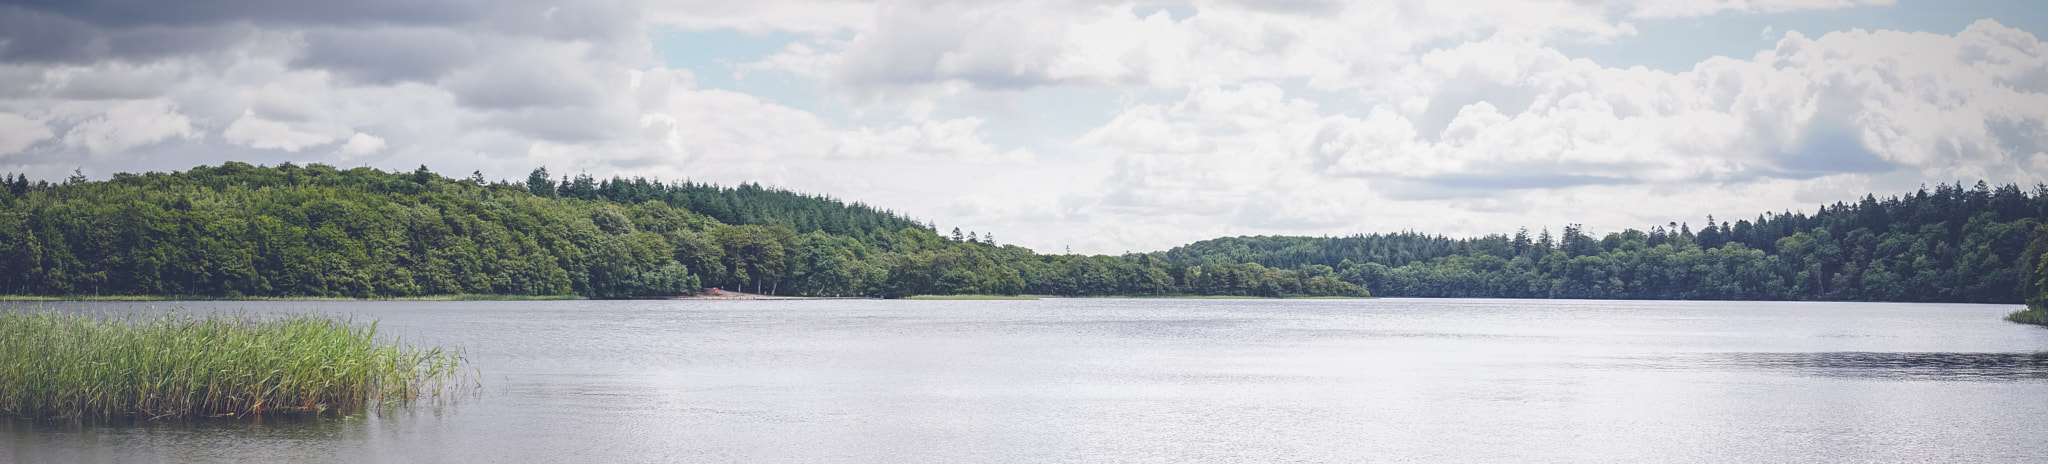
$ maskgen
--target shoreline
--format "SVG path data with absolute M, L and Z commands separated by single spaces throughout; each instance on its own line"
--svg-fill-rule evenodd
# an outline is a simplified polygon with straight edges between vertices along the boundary
M 0 295 L 0 302 L 68 302 L 77 301 L 112 302 L 133 301 L 137 302 L 160 301 L 540 301 L 583 300 L 588 298 L 576 295 L 502 295 L 480 294 L 453 294 L 403 297 L 364 298 L 342 297 L 229 297 L 194 295 L 124 295 L 76 296 Z
M 1222 295 L 1095 295 L 1073 296 L 1032 294 L 1020 295 L 918 295 L 902 298 L 908 300 L 1018 300 L 1063 299 L 1376 299 L 1376 297 L 1318 296 L 1285 296 L 1277 297 Z
M 2048 326 L 2048 307 L 2036 307 L 2031 306 L 2023 310 L 2014 312 L 2006 316 L 2006 320 L 2016 323 L 2044 326 Z
M 145 302 L 168 301 L 539 301 L 592 300 L 579 295 L 521 295 L 454 294 L 399 297 L 358 298 L 354 297 L 233 297 L 190 295 L 122 295 L 76 296 L 0 295 L 0 303 L 11 302 Z M 1007 300 L 1024 301 L 1057 298 L 1136 299 L 1375 299 L 1376 297 L 1311 296 L 1284 296 L 1278 297 L 1219 295 L 1088 295 L 1074 296 L 1034 294 L 1006 295 L 968 294 L 964 295 L 914 295 L 897 299 L 906 300 L 937 301 Z M 716 295 L 701 294 L 685 296 L 652 297 L 619 299 L 619 301 L 649 300 L 849 300 L 886 298 L 856 296 L 832 297 L 768 295 L 728 291 Z

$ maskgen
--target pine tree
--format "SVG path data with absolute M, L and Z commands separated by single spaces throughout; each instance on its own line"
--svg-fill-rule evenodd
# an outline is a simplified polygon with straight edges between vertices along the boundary
M 531 172 L 525 185 L 531 194 L 537 196 L 542 197 L 551 198 L 556 196 L 556 191 L 549 172 L 544 165 Z

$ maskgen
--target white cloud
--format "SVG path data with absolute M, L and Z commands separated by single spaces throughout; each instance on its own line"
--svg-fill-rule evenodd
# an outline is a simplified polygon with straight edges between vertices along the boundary
M 1725 13 L 1776 13 L 1801 10 L 1830 10 L 1866 6 L 1891 5 L 1897 0 L 1642 0 L 1631 2 L 1631 16 L 1648 18 L 1667 17 L 1694 17 Z
M 541 164 L 552 170 L 732 183 L 756 181 L 838 196 L 1003 236 L 1005 242 L 1089 252 L 1156 249 L 1191 240 L 1236 233 L 1332 234 L 1403 229 L 1467 235 L 1574 221 L 1597 227 L 1633 226 L 1714 212 L 1744 214 L 1949 180 L 2037 183 L 2048 169 L 2048 47 L 2027 32 L 1986 20 L 1953 35 L 1880 31 L 1815 31 L 1789 20 L 1768 30 L 1778 43 L 1747 57 L 1708 59 L 1683 72 L 1609 68 L 1559 52 L 1555 43 L 1634 41 L 1634 20 L 1848 8 L 1884 3 L 1847 0 L 1350 2 L 1203 1 L 1177 13 L 1134 14 L 1132 4 L 1078 2 L 701 2 L 451 5 L 447 17 L 203 21 L 178 25 L 181 42 L 132 47 L 145 31 L 59 17 L 71 33 L 38 50 L 6 49 L 0 65 L 0 168 L 59 178 L 80 158 L 109 170 L 168 170 L 255 156 L 405 169 L 418 165 L 512 179 Z M 666 66 L 648 33 L 668 28 L 798 38 L 758 61 L 731 64 L 739 83 Z M 823 103 L 774 103 L 816 88 Z M 788 77 L 793 87 L 763 87 Z
M 319 133 L 299 130 L 290 124 L 261 118 L 252 113 L 246 113 L 231 124 L 222 132 L 223 139 L 229 142 L 262 149 L 280 149 L 290 152 L 296 152 L 305 147 L 327 144 L 335 140 L 335 137 Z
M 1923 183 L 1979 180 L 2027 185 L 2046 181 L 2041 147 L 2048 147 L 2048 93 L 2028 85 L 2048 86 L 2048 44 L 1991 21 L 1982 21 L 1954 36 L 1891 32 L 1838 31 L 1813 40 L 1793 31 L 1775 47 L 1746 60 L 1718 58 L 1681 73 L 1605 68 L 1534 43 L 1501 37 L 1425 53 L 1379 87 L 1360 92 L 1368 109 L 1361 115 L 1330 111 L 1264 83 L 1192 87 L 1169 113 L 1157 105 L 1134 105 L 1080 140 L 1120 153 L 1094 204 L 1095 224 L 1131 224 L 1136 236 L 1262 233 L 1336 233 L 1417 229 L 1435 232 L 1480 233 L 1507 230 L 1515 223 L 1538 225 L 1568 220 L 1614 229 L 1714 213 L 1745 214 L 1804 206 L 1785 202 L 1839 201 L 1868 193 L 1903 192 Z M 1441 123 L 1423 126 L 1437 108 L 1449 108 Z
M 114 153 L 176 137 L 198 137 L 198 133 L 193 129 L 190 118 L 178 112 L 175 105 L 166 100 L 154 99 L 123 102 L 112 106 L 99 116 L 71 127 L 64 137 L 65 145 L 82 148 L 94 154 Z
M 0 155 L 5 155 L 17 153 L 41 141 L 55 136 L 43 122 L 8 113 L 0 113 Z
M 1037 2 L 894 3 L 879 9 L 875 29 L 858 35 L 837 53 L 827 57 L 814 50 L 794 50 L 768 58 L 762 63 L 826 63 L 825 81 L 841 98 L 860 106 L 914 107 L 924 100 L 956 95 L 969 90 L 1001 90 L 1063 85 L 1175 87 L 1279 78 L 1307 78 L 1326 88 L 1364 87 L 1414 49 L 1439 40 L 1470 38 L 1478 30 L 1534 39 L 1563 36 L 1609 38 L 1632 34 L 1631 26 L 1611 21 L 1606 9 L 1569 2 L 1505 1 L 1490 6 L 1437 2 L 1387 2 L 1335 4 L 1330 8 L 1275 9 L 1221 3 L 1200 5 L 1195 16 L 1177 21 L 1163 13 L 1137 17 L 1128 5 L 1079 5 L 1053 8 Z M 1512 9 L 1513 15 L 1485 13 Z
M 979 130 L 984 121 L 979 118 L 961 118 L 941 121 L 931 121 L 879 131 L 866 128 L 840 133 L 832 152 L 833 157 L 858 159 L 873 158 L 895 158 L 949 160 L 982 163 L 1001 161 L 1028 162 L 1033 158 L 1029 151 L 1018 149 L 1005 152 L 984 140 L 985 134 Z
M 711 0 L 649 2 L 648 8 L 649 22 L 692 30 L 709 30 L 730 29 L 755 34 L 783 31 L 817 34 L 830 34 L 853 31 L 864 31 L 872 29 L 876 6 L 874 1 L 780 1 L 770 0 L 739 2 Z
M 1213 151 L 1216 147 L 1202 135 L 1197 124 L 1185 121 L 1168 121 L 1165 110 L 1157 105 L 1142 105 L 1125 110 L 1106 125 L 1095 129 L 1080 139 L 1085 144 L 1102 146 L 1126 152 L 1149 153 L 1188 153 Z
M 337 149 L 337 153 L 344 158 L 354 158 L 376 153 L 384 149 L 385 145 L 384 139 L 373 135 L 358 132 L 351 136 Z

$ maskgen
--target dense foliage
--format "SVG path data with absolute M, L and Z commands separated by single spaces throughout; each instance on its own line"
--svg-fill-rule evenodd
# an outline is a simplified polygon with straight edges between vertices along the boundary
M 1301 237 L 1235 237 L 1199 242 L 1156 254 L 1160 259 L 1187 266 L 1256 262 L 1271 267 L 1331 266 L 1344 281 L 1362 284 L 1379 296 L 1563 298 L 1819 300 L 2016 303 L 2032 298 L 2035 306 L 2047 305 L 2048 251 L 2048 185 L 2025 192 L 2013 184 L 1995 188 L 1980 182 L 1973 187 L 1942 185 L 1908 195 L 1823 206 L 1815 214 L 1789 213 L 1765 214 L 1732 223 L 1709 218 L 1696 232 L 1689 224 L 1670 224 L 1592 236 L 1574 224 L 1553 237 L 1547 229 L 1532 239 L 1528 232 L 1460 239 L 1410 233 L 1323 238 Z
M 745 185 L 736 188 L 582 176 L 557 180 L 541 168 L 520 183 L 444 178 L 423 168 L 410 173 L 286 164 L 266 167 L 232 163 L 171 173 L 121 174 L 97 183 L 78 176 L 56 185 L 12 175 L 0 195 L 0 293 L 39 295 L 318 296 L 385 297 L 445 294 L 576 295 L 611 298 L 691 294 L 709 287 L 782 295 L 905 296 L 921 294 L 1202 295 L 1366 295 L 1363 288 L 1337 280 L 1335 270 L 1321 265 L 1279 270 L 1256 264 L 1174 265 L 1150 256 L 1041 255 L 976 234 L 941 236 L 932 228 L 894 213 L 826 198 Z
M 0 293 L 39 295 L 341 296 L 382 297 L 447 294 L 566 295 L 612 298 L 691 294 L 711 287 L 781 295 L 901 297 L 922 294 L 1364 296 L 1367 289 L 1380 296 L 1570 298 L 1827 300 L 2017 303 L 2048 304 L 2048 187 L 1939 185 L 1907 195 L 1822 206 L 1816 213 L 1768 213 L 1730 223 L 1709 217 L 1700 227 L 1673 223 L 1592 236 L 1579 227 L 1462 239 L 1409 233 L 1322 237 L 1236 237 L 1202 241 L 1163 252 L 1117 256 L 1045 255 L 956 229 L 948 235 L 894 212 L 744 183 L 737 188 L 631 179 L 556 178 L 540 168 L 521 183 L 445 178 L 421 168 L 411 173 L 284 164 L 274 168 L 228 163 L 176 173 L 118 174 L 106 181 L 31 182 L 18 174 L 0 180 Z

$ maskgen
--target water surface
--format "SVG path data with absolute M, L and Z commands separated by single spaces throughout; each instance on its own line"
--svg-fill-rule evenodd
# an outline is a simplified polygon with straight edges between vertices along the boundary
M 2016 305 L 1401 299 L 1357 300 L 1199 300 L 1071 299 L 1031 301 L 712 301 L 66 303 L 66 311 L 149 311 L 176 306 L 186 311 L 325 312 L 381 322 L 381 332 L 415 343 L 462 346 L 485 386 L 448 402 L 344 419 L 85 424 L 0 419 L 0 462 L 1185 462 L 1195 461 L 1712 462 L 2048 462 L 2048 329 L 2001 321 Z

